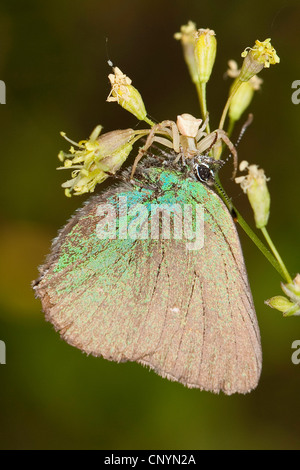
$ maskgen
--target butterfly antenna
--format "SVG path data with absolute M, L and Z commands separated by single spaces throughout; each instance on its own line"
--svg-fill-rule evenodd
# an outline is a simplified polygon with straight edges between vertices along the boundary
M 254 114 L 250 113 L 240 132 L 239 136 L 236 142 L 235 146 L 236 148 L 239 144 L 244 134 L 248 127 L 252 124 L 253 120 L 253 115 Z
M 231 211 L 232 206 L 232 202 L 231 200 L 225 192 L 224 190 L 219 184 L 216 180 L 214 180 L 214 184 L 216 187 L 219 193 L 221 193 L 223 197 L 227 202 L 228 207 Z
M 218 191 L 223 197 L 227 202 L 228 209 L 229 209 L 235 221 L 237 217 L 233 208 L 231 200 L 220 185 L 219 185 L 217 181 L 215 181 L 215 187 L 216 185 Z M 235 149 L 238 146 L 244 134 L 247 129 L 251 124 L 253 120 L 253 115 L 254 114 L 250 113 L 240 132 L 239 136 L 235 144 Z M 225 164 L 232 156 L 232 154 L 229 154 L 229 155 L 224 161 Z
M 251 124 L 253 120 L 253 115 L 254 114 L 250 113 L 246 121 L 242 127 L 238 138 L 236 142 L 234 147 L 237 148 L 244 134 L 247 129 Z M 227 158 L 223 161 L 226 162 L 232 157 L 232 154 L 229 154 Z
M 105 39 L 105 48 L 107 60 L 107 64 L 111 67 L 112 67 L 113 69 L 114 65 L 111 59 L 110 60 L 110 55 L 109 51 L 108 42 L 109 38 L 107 36 Z

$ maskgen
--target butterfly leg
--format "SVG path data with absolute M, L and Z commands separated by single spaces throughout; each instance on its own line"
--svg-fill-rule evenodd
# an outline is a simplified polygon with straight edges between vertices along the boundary
M 159 124 L 153 126 L 146 140 L 146 142 L 144 146 L 140 148 L 139 152 L 134 161 L 131 172 L 130 179 L 132 179 L 136 170 L 137 165 L 139 162 L 151 145 L 154 139 L 155 133 L 157 131 Z

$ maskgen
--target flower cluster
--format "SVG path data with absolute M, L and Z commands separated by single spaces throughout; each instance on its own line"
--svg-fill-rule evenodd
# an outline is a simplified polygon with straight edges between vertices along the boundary
M 243 65 L 240 74 L 239 79 L 242 81 L 248 81 L 252 77 L 258 73 L 264 68 L 269 68 L 271 64 L 275 64 L 281 62 L 274 48 L 271 44 L 271 39 L 269 38 L 263 41 L 256 40 L 253 49 L 249 47 L 245 49 L 241 55 L 244 59 Z
M 283 291 L 288 297 L 280 296 L 276 296 L 269 299 L 265 302 L 267 305 L 282 312 L 284 316 L 300 316 L 300 274 L 297 274 L 293 281 L 285 284 L 281 282 L 281 287 Z
M 229 147 L 237 167 L 237 156 L 235 148 L 229 139 L 235 123 L 250 104 L 255 90 L 260 89 L 262 80 L 256 76 L 264 68 L 269 68 L 271 64 L 279 63 L 279 58 L 269 39 L 262 41 L 256 40 L 253 48 L 247 47 L 241 55 L 244 59 L 240 69 L 235 61 L 229 61 L 227 75 L 234 79 L 221 118 L 218 129 L 210 133 L 206 99 L 206 85 L 210 78 L 215 61 L 217 44 L 214 30 L 208 29 L 196 29 L 195 23 L 191 22 L 182 26 L 180 32 L 175 34 L 175 38 L 181 41 L 185 59 L 192 79 L 197 89 L 203 119 L 198 119 L 187 113 L 177 116 L 177 122 L 166 120 L 156 124 L 148 117 L 143 100 L 139 92 L 132 84 L 132 80 L 117 67 L 113 67 L 113 72 L 108 76 L 111 86 L 107 101 L 117 103 L 141 121 L 145 121 L 151 128 L 138 130 L 129 129 L 117 130 L 101 134 L 102 126 L 97 126 L 88 139 L 76 143 L 69 139 L 64 132 L 60 134 L 72 145 L 68 153 L 61 151 L 58 156 L 63 165 L 60 169 L 72 169 L 71 179 L 62 184 L 66 196 L 79 195 L 89 192 L 93 192 L 97 184 L 116 174 L 128 157 L 133 148 L 133 144 L 142 137 L 146 137 L 146 143 L 139 151 L 132 168 L 131 177 L 133 177 L 136 165 L 154 142 L 173 150 L 177 155 L 175 160 L 192 158 L 199 153 L 208 153 L 216 159 L 221 158 L 224 143 Z M 274 255 L 272 260 L 264 253 L 274 266 L 277 261 L 277 269 L 287 281 L 280 285 L 287 297 L 276 296 L 266 301 L 269 306 L 283 312 L 284 316 L 300 315 L 300 274 L 292 280 L 266 229 L 270 212 L 270 196 L 264 171 L 256 165 L 243 161 L 240 165 L 240 171 L 248 170 L 248 175 L 234 178 L 247 195 L 253 211 L 256 225 L 263 233 Z M 229 124 L 227 132 L 223 130 L 228 112 Z M 257 245 L 250 229 L 246 229 L 244 225 L 245 230 Z M 243 129 L 249 124 L 249 118 Z M 238 221 L 242 224 L 240 215 Z
M 169 121 L 164 121 L 160 124 L 156 124 L 148 117 L 143 100 L 139 92 L 132 84 L 132 80 L 117 67 L 113 67 L 113 72 L 108 77 L 112 88 L 107 98 L 107 102 L 115 102 L 131 113 L 138 119 L 147 123 L 151 129 L 136 130 L 130 129 L 112 131 L 101 135 L 102 126 L 97 126 L 88 139 L 76 143 L 67 138 L 65 133 L 61 133 L 72 145 L 68 153 L 61 151 L 58 158 L 63 162 L 63 168 L 72 169 L 71 179 L 62 184 L 67 196 L 78 195 L 94 191 L 95 186 L 117 172 L 128 157 L 135 142 L 142 137 L 149 136 L 150 142 L 155 133 L 160 133 L 163 137 L 155 137 L 154 141 L 162 143 L 168 147 L 175 145 L 179 138 L 174 130 L 174 124 Z M 217 43 L 214 31 L 210 29 L 196 29 L 196 25 L 191 21 L 186 25 L 182 26 L 180 33 L 175 33 L 175 38 L 181 41 L 183 48 L 185 59 L 188 65 L 193 82 L 197 84 L 197 88 L 201 102 L 202 113 L 206 124 L 206 129 L 209 135 L 209 125 L 207 117 L 206 102 L 202 95 L 211 74 L 215 60 Z M 258 62 L 262 66 L 280 61 L 270 43 L 270 39 L 262 42 L 256 41 L 256 46 L 245 53 L 245 62 L 249 56 L 252 62 Z M 252 77 L 245 86 L 243 93 L 237 94 L 235 103 L 233 99 L 230 114 L 235 120 L 250 102 L 251 98 L 251 92 L 259 86 L 259 79 Z M 236 65 L 231 64 L 231 71 L 227 71 L 229 76 L 236 76 L 240 87 L 245 63 L 239 72 Z M 218 141 L 214 146 L 214 157 L 219 159 L 223 147 Z M 196 135 L 201 121 L 196 119 L 193 124 L 196 128 Z M 218 157 L 216 150 L 218 144 L 220 151 Z M 181 128 L 177 130 L 185 135 Z M 221 135 L 225 138 L 225 134 L 223 130 Z M 250 87 L 246 94 L 246 86 Z M 172 131 L 167 128 L 171 125 Z M 237 92 L 236 88 L 232 95 Z M 193 125 L 189 121 L 189 126 Z
M 132 129 L 119 130 L 100 135 L 102 128 L 101 126 L 97 126 L 92 133 L 88 140 L 84 140 L 77 143 L 72 141 L 66 137 L 65 133 L 60 134 L 72 144 L 69 153 L 60 152 L 58 157 L 64 164 L 63 168 L 72 169 L 72 178 L 61 185 L 65 190 L 66 196 L 70 197 L 72 193 L 76 195 L 80 195 L 89 192 L 93 192 L 96 184 L 102 182 L 111 175 L 115 174 L 124 162 L 132 149 L 132 142 L 135 134 Z

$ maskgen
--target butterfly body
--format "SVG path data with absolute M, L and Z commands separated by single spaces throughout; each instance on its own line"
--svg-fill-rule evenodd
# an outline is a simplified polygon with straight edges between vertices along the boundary
M 233 220 L 225 205 L 216 193 L 206 185 L 195 180 L 193 168 L 180 171 L 177 167 L 156 168 L 151 159 L 139 166 L 133 183 L 121 183 L 91 198 L 73 217 L 54 240 L 51 253 L 41 271 L 41 278 L 35 282 L 36 295 L 41 299 L 46 316 L 68 343 L 90 354 L 116 361 L 135 361 L 148 366 L 162 376 L 190 387 L 229 394 L 250 392 L 257 385 L 261 370 L 261 351 L 259 330 L 239 240 Z M 203 232 L 202 244 L 195 245 L 185 237 L 186 220 L 179 223 L 188 206 L 195 214 L 198 206 L 203 208 L 203 220 L 199 222 Z M 159 230 L 151 217 L 158 206 L 173 222 L 165 237 L 161 236 L 162 216 L 156 218 Z M 113 217 L 107 221 L 111 236 L 103 239 L 105 214 L 110 206 Z M 192 232 L 197 234 L 199 220 L 192 220 Z M 180 230 L 175 234 L 175 216 Z

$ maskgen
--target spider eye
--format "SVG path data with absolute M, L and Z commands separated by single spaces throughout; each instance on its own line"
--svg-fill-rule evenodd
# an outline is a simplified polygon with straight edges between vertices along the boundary
M 214 173 L 213 172 L 209 167 L 209 166 L 203 163 L 199 164 L 196 164 L 194 168 L 195 168 L 195 172 L 198 179 L 202 182 L 207 182 L 213 178 L 214 177 Z

